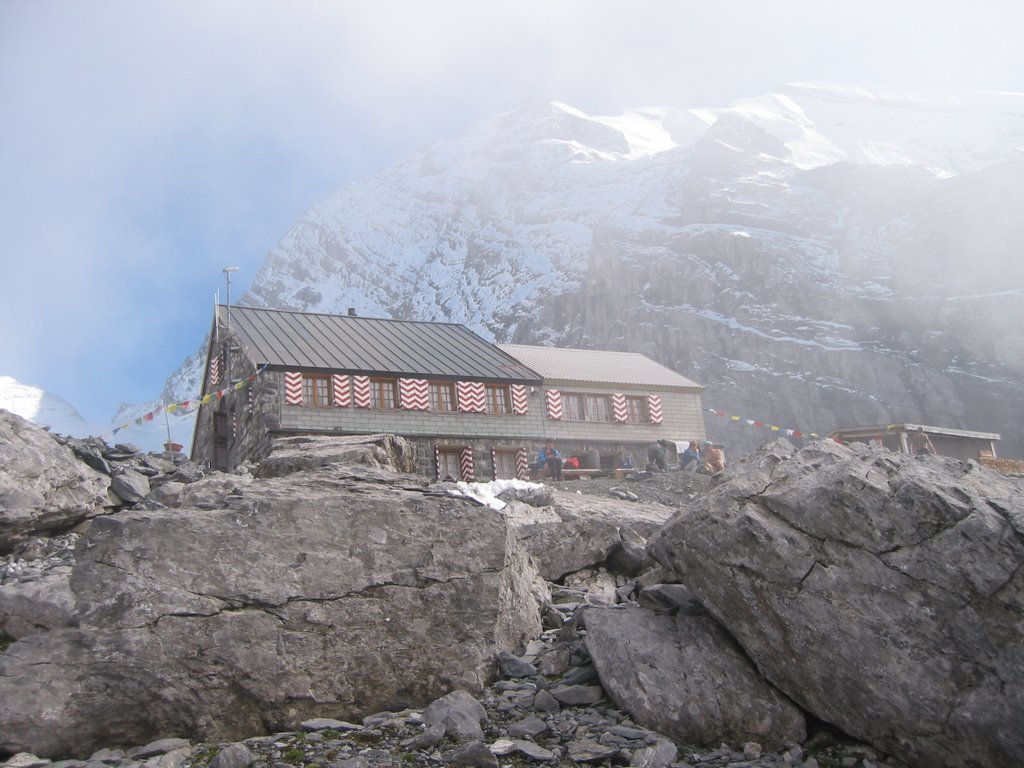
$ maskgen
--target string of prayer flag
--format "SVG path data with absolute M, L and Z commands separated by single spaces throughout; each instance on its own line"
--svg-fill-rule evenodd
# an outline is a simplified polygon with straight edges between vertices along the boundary
M 783 434 L 789 437 L 800 438 L 808 437 L 816 439 L 820 437 L 819 433 L 798 429 L 784 427 L 772 424 L 760 419 L 747 418 L 737 415 L 732 415 L 728 414 L 724 411 L 708 407 L 707 411 L 719 417 L 728 419 L 731 423 L 744 424 L 749 427 L 766 429 L 771 432 Z

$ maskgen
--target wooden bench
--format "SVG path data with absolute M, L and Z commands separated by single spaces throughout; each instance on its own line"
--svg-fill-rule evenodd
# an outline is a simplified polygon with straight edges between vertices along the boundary
M 599 469 L 567 468 L 563 467 L 562 474 L 564 480 L 574 480 L 583 478 L 600 477 L 607 476 L 609 470 Z

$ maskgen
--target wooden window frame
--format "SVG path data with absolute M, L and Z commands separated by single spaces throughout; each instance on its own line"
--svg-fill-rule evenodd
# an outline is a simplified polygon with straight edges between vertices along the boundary
M 494 479 L 518 479 L 518 449 L 495 449 L 493 453 L 495 463 L 493 469 L 493 473 Z M 499 472 L 499 465 L 505 468 L 510 468 L 512 473 Z
M 430 396 L 430 410 L 442 413 L 452 413 L 457 411 L 457 398 L 454 382 L 433 382 L 429 382 Z
M 614 409 L 611 395 L 593 393 L 585 394 L 584 404 L 585 408 L 585 417 L 587 421 L 606 423 L 614 421 Z
M 569 421 L 586 421 L 585 402 L 585 397 L 582 393 L 568 392 L 561 392 L 561 400 L 563 412 L 563 419 Z
M 371 409 L 382 410 L 398 410 L 400 403 L 397 379 L 387 378 L 371 377 L 369 380 Z M 390 400 L 390 404 L 386 403 Z
M 626 423 L 631 424 L 644 424 L 649 423 L 648 400 L 647 396 L 634 396 L 626 395 L 627 419 Z
M 510 415 L 512 411 L 511 391 L 509 385 L 505 384 L 485 384 L 485 392 L 486 412 L 490 414 L 499 415 Z
M 328 407 L 332 405 L 333 383 L 330 374 L 314 374 L 302 373 L 303 406 L 318 407 Z
M 600 423 L 614 423 L 614 406 L 611 394 L 592 392 L 562 392 L 561 394 L 561 400 L 563 412 L 563 419 L 567 421 L 578 421 Z M 603 403 L 600 407 L 596 405 L 595 400 L 599 400 Z
M 442 482 L 446 476 L 451 475 L 456 482 L 461 480 L 461 476 L 462 449 L 452 449 L 440 448 L 437 453 L 438 475 L 436 479 Z M 451 472 L 452 465 L 456 471 Z

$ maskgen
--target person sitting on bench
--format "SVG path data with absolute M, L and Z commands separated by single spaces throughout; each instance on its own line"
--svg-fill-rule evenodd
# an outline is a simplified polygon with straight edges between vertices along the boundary
M 561 453 L 554 447 L 554 440 L 549 438 L 538 454 L 537 463 L 542 476 L 549 476 L 558 481 L 562 481 L 562 470 L 563 462 Z

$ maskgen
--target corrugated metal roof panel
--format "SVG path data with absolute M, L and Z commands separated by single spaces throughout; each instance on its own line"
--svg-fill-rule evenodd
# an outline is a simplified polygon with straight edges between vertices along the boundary
M 311 369 L 351 371 L 371 375 L 414 375 L 426 377 L 539 382 L 540 376 L 516 359 L 463 326 L 455 324 L 407 321 L 340 315 L 331 315 L 272 309 L 232 306 L 230 312 L 231 327 L 256 363 Z
M 587 383 L 674 387 L 701 390 L 702 386 L 639 353 L 616 352 L 521 345 L 501 344 L 499 348 L 516 358 L 548 380 Z

